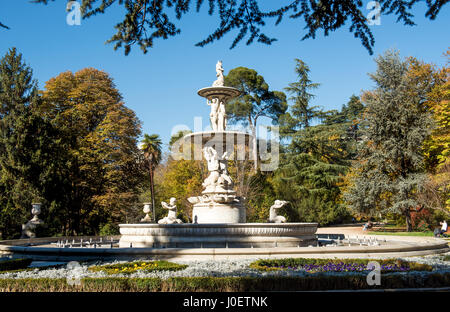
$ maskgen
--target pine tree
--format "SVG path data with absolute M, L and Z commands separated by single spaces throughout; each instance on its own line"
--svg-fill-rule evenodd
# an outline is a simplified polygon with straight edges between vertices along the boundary
M 36 146 L 39 142 L 35 141 L 39 122 L 35 122 L 31 105 L 36 104 L 39 99 L 37 91 L 37 83 L 32 77 L 32 69 L 24 63 L 22 56 L 15 48 L 11 48 L 5 56 L 0 61 L 0 177 L 0 228 L 3 238 L 17 237 L 20 232 L 20 226 L 29 215 L 32 200 L 37 198 L 36 183 L 39 179 L 40 170 L 36 170 L 31 161 L 36 151 Z
M 310 70 L 306 63 L 299 59 L 295 59 L 296 64 L 295 71 L 298 77 L 299 81 L 291 83 L 284 89 L 289 93 L 293 95 L 288 99 L 295 103 L 290 107 L 290 112 L 283 116 L 280 133 L 286 135 L 292 134 L 301 129 L 309 127 L 312 121 L 320 116 L 320 112 L 317 106 L 310 106 L 310 101 L 314 98 L 314 94 L 310 93 L 310 90 L 316 89 L 321 85 L 318 83 L 314 83 L 310 80 L 309 75 Z
M 304 221 L 318 222 L 324 224 L 338 221 L 345 216 L 345 209 L 337 203 L 340 192 L 338 185 L 349 166 L 346 148 L 345 127 L 342 123 L 347 120 L 345 116 L 338 124 L 337 120 L 328 123 L 313 125 L 311 121 L 324 119 L 331 114 L 321 111 L 315 106 L 311 107 L 310 102 L 314 95 L 310 92 L 320 85 L 311 81 L 309 77 L 310 68 L 302 61 L 296 58 L 296 71 L 300 81 L 291 84 L 286 90 L 294 95 L 290 98 L 293 102 L 288 113 L 283 116 L 280 132 L 290 141 L 282 158 L 280 168 L 276 173 L 274 180 L 279 197 L 289 201 L 298 211 L 300 219 Z
M 358 154 L 358 161 L 353 169 L 354 179 L 345 196 L 347 203 L 356 211 L 371 214 L 392 212 L 403 215 L 406 221 L 407 231 L 411 231 L 411 212 L 420 204 L 417 199 L 417 193 L 422 187 L 425 180 L 422 147 L 424 141 L 430 133 L 431 121 L 427 108 L 424 104 L 423 97 L 431 88 L 431 84 L 419 85 L 415 84 L 408 75 L 408 61 L 402 61 L 396 51 L 389 51 L 376 59 L 377 71 L 370 76 L 377 86 L 374 90 L 364 93 L 363 100 L 367 106 L 361 131 L 363 139 L 363 145 Z

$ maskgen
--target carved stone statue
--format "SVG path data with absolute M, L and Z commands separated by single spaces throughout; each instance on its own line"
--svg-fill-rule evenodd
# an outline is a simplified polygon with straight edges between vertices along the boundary
M 142 221 L 140 222 L 151 222 L 151 216 L 150 218 L 149 214 L 151 211 L 151 203 L 144 203 L 143 213 L 144 212 L 146 214 L 144 218 L 140 220 Z
M 233 182 L 228 172 L 228 160 L 230 156 L 229 152 L 225 152 L 219 160 L 219 166 L 220 174 L 219 178 L 217 182 L 221 187 L 221 188 L 225 190 L 229 190 L 233 188 Z
M 161 202 L 162 207 L 166 209 L 168 209 L 168 215 L 162 219 L 158 221 L 158 224 L 172 224 L 176 223 L 179 224 L 183 223 L 181 220 L 176 218 L 177 212 L 177 208 L 175 204 L 176 199 L 174 197 L 170 198 L 169 204 L 165 203 L 167 202 Z
M 219 109 L 219 99 L 217 98 L 213 98 L 211 101 L 207 100 L 207 104 L 211 106 L 210 118 L 211 126 L 213 130 L 214 131 L 218 131 L 218 127 Z
M 205 147 L 203 150 L 205 159 L 207 160 L 208 170 L 210 172 L 209 176 L 205 179 L 202 185 L 205 187 L 205 191 L 208 192 L 214 192 L 217 181 L 219 179 L 220 175 L 220 169 L 219 158 L 217 153 L 215 149 L 211 147 Z
M 222 65 L 222 61 L 218 61 L 216 65 L 216 72 L 217 80 L 214 81 L 213 86 L 224 86 L 224 78 L 223 74 L 224 70 Z
M 277 214 L 277 210 L 281 208 L 288 203 L 288 201 L 276 200 L 275 200 L 274 204 L 270 207 L 270 211 L 269 220 L 270 223 L 284 223 L 286 222 L 286 218 Z
M 226 114 L 225 105 L 223 101 L 221 101 L 218 108 L 217 130 L 218 131 L 225 131 L 226 129 L 227 116 Z
M 31 211 L 34 217 L 25 224 L 22 224 L 22 233 L 21 238 L 32 238 L 36 237 L 35 231 L 36 227 L 43 224 L 44 222 L 38 218 L 38 216 L 41 212 L 41 204 L 40 203 L 36 203 L 32 204 L 32 209 Z

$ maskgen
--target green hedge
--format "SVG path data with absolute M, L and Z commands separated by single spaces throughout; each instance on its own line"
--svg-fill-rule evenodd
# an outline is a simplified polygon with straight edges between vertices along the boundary
M 310 258 L 312 259 L 302 258 L 286 258 L 284 259 L 276 259 L 258 260 L 250 264 L 250 267 L 256 269 L 264 271 L 270 271 L 287 269 L 289 267 L 302 267 L 306 265 L 326 265 L 330 263 L 335 264 L 361 264 L 366 265 L 370 262 L 374 261 L 378 262 L 381 266 L 386 265 L 396 265 L 399 267 L 405 267 L 412 271 L 432 271 L 432 266 L 415 262 L 411 262 L 398 259 L 318 259 Z
M 369 286 L 366 281 L 366 276 L 362 274 L 335 274 L 315 274 L 305 277 L 199 277 L 175 277 L 164 280 L 157 278 L 86 278 L 81 280 L 81 285 L 77 286 L 68 285 L 66 279 L 0 279 L 0 291 L 39 292 L 70 292 L 74 291 L 95 292 L 137 292 L 160 291 L 189 292 L 200 291 L 223 292 L 268 291 L 293 291 L 316 290 L 341 290 L 378 289 L 415 288 L 424 287 L 429 288 L 448 287 L 450 283 L 450 273 L 439 274 L 435 273 L 425 273 L 418 278 L 412 274 L 391 274 L 381 275 L 381 286 Z
M 32 259 L 11 259 L 13 260 L 0 261 L 0 272 L 5 271 L 9 271 L 25 269 L 32 263 Z

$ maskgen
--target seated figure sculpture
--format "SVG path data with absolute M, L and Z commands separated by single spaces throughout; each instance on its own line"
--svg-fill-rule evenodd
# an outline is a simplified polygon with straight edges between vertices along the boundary
M 167 202 L 161 202 L 162 207 L 166 209 L 168 209 L 168 215 L 162 219 L 158 220 L 158 224 L 172 224 L 176 223 L 179 224 L 183 223 L 181 220 L 176 218 L 177 212 L 177 208 L 175 204 L 176 199 L 174 197 L 170 198 L 169 204 L 165 203 Z
M 270 207 L 269 223 L 284 223 L 286 222 L 286 218 L 283 216 L 279 216 L 276 211 L 288 203 L 288 201 L 279 200 L 275 200 L 274 204 Z

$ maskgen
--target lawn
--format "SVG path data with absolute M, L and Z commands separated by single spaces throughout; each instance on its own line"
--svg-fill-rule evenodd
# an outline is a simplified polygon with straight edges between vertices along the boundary
M 395 232 L 377 231 L 367 231 L 369 232 L 365 232 L 369 235 L 384 235 L 403 236 L 414 236 L 429 237 L 433 237 L 434 235 L 432 231 L 422 232 L 408 232 L 404 231 L 400 232 Z

